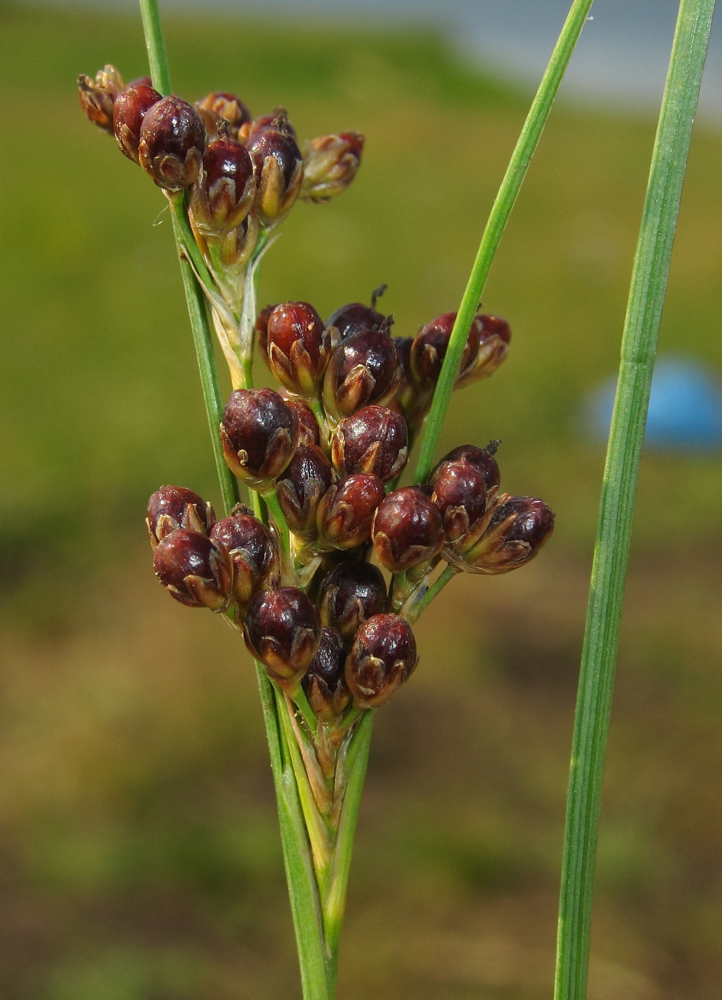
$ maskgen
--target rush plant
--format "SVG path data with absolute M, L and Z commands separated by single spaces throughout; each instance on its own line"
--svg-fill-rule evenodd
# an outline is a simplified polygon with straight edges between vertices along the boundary
M 555 515 L 541 499 L 502 492 L 495 442 L 463 443 L 435 462 L 439 434 L 452 391 L 492 374 L 508 354 L 512 332 L 506 320 L 477 311 L 490 266 L 592 0 L 574 1 L 500 187 L 459 310 L 439 314 L 412 336 L 396 336 L 394 318 L 380 311 L 381 288 L 366 303 L 346 302 L 325 319 L 305 300 L 257 307 L 258 272 L 280 226 L 297 201 L 327 202 L 355 181 L 365 138 L 353 130 L 320 137 L 302 146 L 285 108 L 254 117 L 240 97 L 220 89 L 191 104 L 172 93 L 156 2 L 140 0 L 152 76 L 126 83 L 113 65 L 78 81 L 82 109 L 160 189 L 170 206 L 224 507 L 221 517 L 190 487 L 163 485 L 149 499 L 146 520 L 157 578 L 174 599 L 189 607 L 209 609 L 235 627 L 255 662 L 276 791 L 284 856 L 305 1000 L 331 1000 L 335 995 L 338 950 L 352 849 L 375 712 L 412 676 L 419 660 L 413 625 L 432 599 L 460 572 L 495 576 L 519 568 L 535 557 L 552 533 Z M 600 787 L 635 484 L 667 272 L 713 0 L 682 0 L 632 283 L 594 566 L 574 744 L 562 889 L 556 995 L 559 1000 L 585 996 L 589 922 Z M 253 386 L 253 353 L 259 352 L 278 383 L 278 390 Z M 220 395 L 211 330 L 227 363 L 232 390 L 226 401 Z M 409 485 L 398 486 L 417 440 L 421 451 Z

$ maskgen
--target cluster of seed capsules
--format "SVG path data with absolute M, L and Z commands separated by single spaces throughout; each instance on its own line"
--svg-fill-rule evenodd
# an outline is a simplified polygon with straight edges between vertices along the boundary
M 126 85 L 116 67 L 108 64 L 92 78 L 82 74 L 78 79 L 80 103 L 86 117 L 101 129 L 114 135 L 122 154 L 140 165 L 169 196 L 189 189 L 189 217 L 197 244 L 215 271 L 231 272 L 244 269 L 257 245 L 259 233 L 274 227 L 288 212 L 296 199 L 324 202 L 350 185 L 359 167 L 364 140 L 362 134 L 352 131 L 318 137 L 300 148 L 296 132 L 283 108 L 253 119 L 243 100 L 230 92 L 214 92 L 192 105 L 176 95 L 162 96 L 145 76 Z
M 220 429 L 226 461 L 237 479 L 264 498 L 271 514 L 270 528 L 241 505 L 226 518 L 215 523 L 211 509 L 193 492 L 168 485 L 150 497 L 148 519 L 157 576 L 179 602 L 228 612 L 243 629 L 247 646 L 273 679 L 291 695 L 301 682 L 316 716 L 329 721 L 340 716 L 351 702 L 359 709 L 377 708 L 388 700 L 417 667 L 417 649 L 411 626 L 437 564 L 444 561 L 456 570 L 482 574 L 503 574 L 531 560 L 551 534 L 554 514 L 542 500 L 502 494 L 494 446 L 461 445 L 443 458 L 425 483 L 395 488 L 408 459 L 410 439 L 428 410 L 456 315 L 442 314 L 409 339 L 392 337 L 390 318 L 361 303 L 346 304 L 324 322 L 310 303 L 292 302 L 266 307 L 256 319 L 257 342 L 282 387 L 281 393 L 268 388 L 234 390 L 226 404 Z M 506 356 L 510 335 L 508 324 L 496 316 L 476 315 L 469 332 L 457 385 L 489 375 Z

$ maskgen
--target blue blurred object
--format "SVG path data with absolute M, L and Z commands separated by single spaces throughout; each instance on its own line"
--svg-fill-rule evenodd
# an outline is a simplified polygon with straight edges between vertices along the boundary
M 708 451 L 722 449 L 722 382 L 718 376 L 702 363 L 679 356 L 667 355 L 659 358 L 655 367 L 645 437 L 645 446 L 660 450 Z M 605 382 L 589 394 L 585 402 L 587 424 L 596 438 L 606 441 L 610 426 L 616 383 L 616 377 Z

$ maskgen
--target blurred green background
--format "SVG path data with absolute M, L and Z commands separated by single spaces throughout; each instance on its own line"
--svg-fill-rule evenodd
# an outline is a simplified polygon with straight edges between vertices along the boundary
M 268 765 L 253 672 L 240 640 L 216 618 L 172 603 L 154 580 L 143 521 L 145 498 L 163 482 L 181 483 L 219 500 L 188 326 L 163 196 L 79 113 L 74 80 L 111 60 L 128 79 L 147 71 L 138 17 L 0 4 L 1 231 L 1 561 L 0 994 L 8 1000 L 272 1000 L 300 994 Z M 422 664 L 408 687 L 379 714 L 353 869 L 340 974 L 341 997 L 541 1000 L 550 996 L 569 743 L 604 450 L 586 437 L 577 413 L 584 393 L 614 369 L 655 121 L 559 105 L 553 114 L 493 267 L 483 307 L 510 319 L 514 333 L 510 358 L 492 379 L 455 396 L 442 445 L 503 439 L 499 458 L 507 491 L 543 496 L 558 514 L 555 537 L 539 559 L 519 574 L 455 580 L 418 625 Z M 364 164 L 354 187 L 328 206 L 297 206 L 263 269 L 261 299 L 309 299 L 323 315 L 387 282 L 384 309 L 394 312 L 400 335 L 458 304 L 479 235 L 528 106 L 528 96 L 470 72 L 429 33 L 239 22 L 210 17 L 166 23 L 174 86 L 188 100 L 214 89 L 236 90 L 257 114 L 283 103 L 302 137 L 353 127 L 368 135 Z M 720 684 L 722 471 L 718 456 L 648 455 L 643 464 L 608 760 L 592 943 L 591 1000 L 719 1000 L 722 931 L 722 688 Z M 704 125 L 695 132 L 660 344 L 722 367 L 722 134 Z

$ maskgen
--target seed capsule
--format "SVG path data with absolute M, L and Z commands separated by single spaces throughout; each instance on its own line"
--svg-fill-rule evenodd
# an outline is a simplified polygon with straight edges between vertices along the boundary
M 211 504 L 206 502 L 194 491 L 181 487 L 166 485 L 151 495 L 148 502 L 146 523 L 153 548 L 172 531 L 181 528 L 189 529 L 207 534 L 216 519 Z
M 233 564 L 233 596 L 240 605 L 245 606 L 258 591 L 266 587 L 277 587 L 280 581 L 279 570 L 279 557 L 275 541 L 269 529 L 246 509 L 239 505 L 231 515 L 216 523 L 211 529 L 210 538 L 221 548 L 228 552 Z
M 371 534 L 377 559 L 386 568 L 395 573 L 402 572 L 429 561 L 440 552 L 444 542 L 443 519 L 439 508 L 419 487 L 405 487 L 389 494 L 379 505 L 374 518 Z
M 378 476 L 362 473 L 356 473 L 346 477 L 327 491 L 319 505 L 317 515 L 317 525 L 319 533 L 319 541 L 328 548 L 349 549 L 361 544 L 369 539 L 374 512 L 385 495 L 384 485 Z
M 295 129 L 289 120 L 286 109 L 281 107 L 277 107 L 270 113 L 259 116 L 255 118 L 248 124 L 244 126 L 245 137 L 247 141 L 253 138 L 260 133 L 269 129 L 274 129 L 283 132 L 297 141 L 297 134 Z
M 316 518 L 319 503 L 333 483 L 335 478 L 331 464 L 319 447 L 312 445 L 298 447 L 291 461 L 280 478 L 276 481 L 276 491 L 278 499 L 291 531 L 309 541 L 317 536 Z
M 330 723 L 344 711 L 350 701 L 351 696 L 344 677 L 345 652 L 341 635 L 337 629 L 324 626 L 321 633 L 320 644 L 307 672 L 302 679 L 302 685 L 306 693 L 314 713 L 320 721 Z
M 270 489 L 272 483 L 283 471 L 290 461 L 297 446 L 298 438 L 298 425 L 295 413 L 275 391 L 268 389 L 254 389 L 233 391 L 226 405 L 220 429 L 225 459 L 233 473 L 253 489 Z
M 503 361 L 508 353 L 511 334 L 510 326 L 506 320 L 496 316 L 479 314 L 475 318 L 474 323 L 477 327 L 479 336 L 479 343 L 475 354 L 466 368 L 462 366 L 456 380 L 455 389 L 491 375 Z
M 222 236 L 240 225 L 250 211 L 256 191 L 253 162 L 245 147 L 228 137 L 218 136 L 208 143 L 203 160 L 203 170 L 192 189 L 190 202 L 196 227 L 203 236 Z
M 345 679 L 357 706 L 362 709 L 378 708 L 386 703 L 413 672 L 418 662 L 415 637 L 410 626 L 406 620 L 394 614 L 380 614 L 371 618 L 360 627 L 345 665 Z
M 224 550 L 218 548 L 208 536 L 197 531 L 180 528 L 173 531 L 161 540 L 154 550 L 154 570 L 160 581 L 177 601 L 189 607 L 207 607 L 214 611 L 224 611 L 230 603 L 233 571 L 230 558 Z
M 327 365 L 330 352 L 330 337 L 320 316 L 310 304 L 305 302 L 289 302 L 275 307 L 267 321 L 267 347 L 269 366 L 278 380 L 291 391 L 307 397 L 315 397 L 318 393 L 318 386 Z
M 475 466 L 481 473 L 484 479 L 487 493 L 487 500 L 491 500 L 496 495 L 500 482 L 500 472 L 498 464 L 491 449 L 483 449 L 473 445 L 463 445 L 457 447 L 444 456 L 432 472 L 429 482 L 434 485 L 438 474 L 444 464 L 451 461 L 464 460 Z
M 172 192 L 177 192 L 191 185 L 197 178 L 201 169 L 206 141 L 206 131 L 202 120 L 194 107 L 177 97 L 169 96 L 157 101 L 146 111 L 141 125 L 138 157 L 141 165 L 160 187 Z
M 365 139 L 363 135 L 354 131 L 319 137 L 306 144 L 303 151 L 304 169 L 304 177 L 300 197 L 315 202 L 324 202 L 347 188 L 353 180 L 359 168 Z
M 324 379 L 323 394 L 324 406 L 329 415 L 338 418 L 349 415 L 364 406 L 373 403 L 382 406 L 392 401 L 398 387 L 401 375 L 400 363 L 394 342 L 384 332 L 367 330 L 350 336 L 335 348 L 331 355 Z
M 205 112 L 208 116 L 208 123 L 212 129 L 211 136 L 217 128 L 218 120 L 222 119 L 227 122 L 230 136 L 234 140 L 238 139 L 240 129 L 251 121 L 251 115 L 245 103 L 234 94 L 227 92 L 214 92 L 207 95 L 201 100 L 196 103 L 196 107 L 201 113 Z
M 142 123 L 145 115 L 149 109 L 161 99 L 162 95 L 151 86 L 143 84 L 126 87 L 115 99 L 113 107 L 113 127 L 116 140 L 121 151 L 130 159 L 137 163 L 139 162 L 139 146 Z
M 415 381 L 421 386 L 436 386 L 456 318 L 456 312 L 449 312 L 440 315 L 422 328 L 414 339 L 410 350 L 410 363 Z M 471 325 L 459 368 L 459 379 L 465 374 L 476 359 L 479 343 L 479 325 L 475 319 Z
M 261 130 L 250 137 L 246 146 L 254 160 L 258 185 L 255 206 L 262 222 L 267 225 L 277 222 L 289 211 L 301 188 L 303 176 L 303 159 L 294 137 L 276 125 Z
M 494 510 L 487 527 L 480 539 L 459 559 L 450 560 L 461 569 L 473 573 L 494 575 L 508 572 L 528 562 L 535 557 L 552 534 L 554 525 L 554 514 L 542 500 L 528 497 L 511 497 L 500 502 Z
M 340 422 L 334 434 L 331 447 L 333 464 L 341 476 L 357 472 L 375 473 L 385 483 L 391 482 L 405 467 L 408 455 L 408 433 L 406 423 L 402 415 L 386 407 L 371 405 L 363 408 Z
M 299 445 L 313 445 L 320 446 L 320 428 L 315 416 L 308 405 L 301 400 L 296 398 L 286 398 L 284 395 L 285 402 L 296 414 L 298 420 L 299 434 Z
M 265 307 L 257 314 L 255 326 L 255 333 L 259 349 L 264 361 L 268 364 L 268 321 L 273 311 L 276 307 L 276 303 Z
M 244 634 L 247 647 L 254 657 L 261 661 L 272 678 L 283 685 L 291 686 L 299 681 L 306 672 L 319 646 L 321 629 L 317 610 L 303 591 L 293 587 L 260 591 L 249 605 L 244 627 Z
M 319 602 L 322 625 L 336 627 L 346 643 L 351 643 L 359 627 L 368 619 L 385 611 L 387 599 L 387 589 L 385 581 L 379 569 L 370 563 L 351 560 L 337 566 L 326 575 L 322 582 L 319 594 Z
M 82 73 L 78 78 L 78 92 L 82 111 L 89 120 L 100 128 L 112 134 L 113 130 L 113 113 L 114 101 L 124 87 L 124 83 L 117 69 L 109 64 L 97 73 L 94 80 Z
M 340 307 L 326 321 L 327 328 L 334 327 L 340 340 L 344 340 L 355 334 L 370 330 L 378 330 L 383 328 L 388 318 L 372 307 L 358 302 L 353 302 Z
M 486 486 L 483 474 L 477 467 L 463 459 L 450 462 L 444 462 L 435 470 L 432 500 L 442 511 L 446 544 L 457 541 L 467 535 L 486 514 Z

